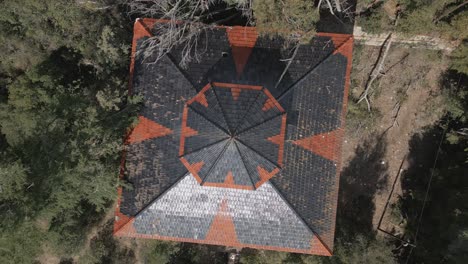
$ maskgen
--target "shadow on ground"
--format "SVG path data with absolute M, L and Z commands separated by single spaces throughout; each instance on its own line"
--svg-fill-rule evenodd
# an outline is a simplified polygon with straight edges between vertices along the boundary
M 386 141 L 384 137 L 379 135 L 373 135 L 363 142 L 356 148 L 354 157 L 342 171 L 340 179 L 340 187 L 338 203 L 337 224 L 337 236 L 353 239 L 358 234 L 366 236 L 374 236 L 372 225 L 372 221 L 375 210 L 374 197 L 377 192 L 383 188 L 387 180 L 388 175 L 387 171 L 388 167 L 386 162 L 383 160 L 386 149 Z
M 466 234 L 468 227 L 468 206 L 466 202 L 468 198 L 468 174 L 467 153 L 464 149 L 468 147 L 466 139 L 456 144 L 450 144 L 443 138 L 437 162 L 435 161 L 439 145 L 443 136 L 443 131 L 441 127 L 435 126 L 426 129 L 424 133 L 413 136 L 410 142 L 409 165 L 408 169 L 402 173 L 401 180 L 403 195 L 400 199 L 401 213 L 406 221 L 406 229 L 405 238 L 411 241 L 416 247 L 411 251 L 410 263 L 468 263 L 468 241 Z M 401 260 L 407 260 L 412 247 L 402 247 L 398 254 Z

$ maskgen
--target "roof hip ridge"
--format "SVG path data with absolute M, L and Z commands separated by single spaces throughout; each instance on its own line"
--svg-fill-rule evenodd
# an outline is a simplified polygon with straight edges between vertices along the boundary
M 300 215 L 295 209 L 295 208 L 286 198 L 279 190 L 274 183 L 270 180 L 268 181 L 277 194 L 282 198 L 285 203 L 293 212 L 298 218 L 307 228 L 319 241 L 324 247 L 328 252 L 331 256 L 332 255 L 332 251 L 328 246 L 322 239 L 307 223 Z
M 332 52 L 330 52 L 327 56 L 308 71 L 295 82 L 292 84 L 284 91 L 277 97 L 275 99 L 278 101 L 282 100 L 287 94 L 295 88 L 297 84 L 298 84 L 303 80 L 311 73 L 315 71 L 320 65 L 331 57 L 337 51 L 344 45 L 348 43 L 348 41 L 352 40 L 353 39 L 353 35 L 343 34 L 350 36 L 338 46 L 334 48 Z
M 277 114 L 264 120 L 263 121 L 252 126 L 246 128 L 242 130 L 238 133 L 236 133 L 236 136 L 241 135 L 256 127 L 264 124 L 280 116 L 282 116 L 286 114 L 285 112 L 281 112 Z
M 219 154 L 214 163 L 210 167 L 208 171 L 199 184 L 203 186 L 206 181 L 206 179 L 210 176 L 213 169 L 218 163 L 221 158 L 224 154 L 228 148 L 232 143 L 232 140 L 228 140 L 228 141 L 224 146 L 222 150 Z
M 282 168 L 280 165 L 275 162 L 272 161 L 268 158 L 263 155 L 253 148 L 248 145 L 238 138 L 234 139 L 240 144 L 248 149 L 252 151 L 259 156 L 263 158 L 267 161 L 274 165 L 274 166 L 278 168 Z
M 229 131 L 227 131 L 215 122 L 196 109 L 193 106 L 192 108 L 190 103 L 189 105 L 186 106 L 191 109 L 193 112 L 207 121 L 215 126 L 216 128 L 225 133 L 228 135 L 229 135 Z M 227 123 L 226 119 L 225 122 Z M 218 105 L 220 105 L 219 102 Z M 224 115 L 223 118 L 224 120 Z
M 250 174 L 249 170 L 248 170 L 246 165 L 242 154 L 237 144 L 237 140 L 234 140 L 234 143 L 236 147 L 237 151 L 238 152 L 243 165 L 252 184 L 253 188 L 253 190 L 255 190 L 257 189 L 251 175 Z
M 238 135 L 237 130 L 242 123 L 243 125 L 243 121 L 252 108 L 253 106 L 260 96 L 261 93 L 258 93 L 255 99 L 255 100 L 252 101 L 242 117 L 240 121 L 237 125 L 233 130 L 234 135 Z M 263 86 L 261 91 L 263 91 L 265 89 Z
M 160 199 L 176 185 L 182 181 L 185 178 L 191 174 L 191 172 L 187 170 L 186 171 L 177 181 L 176 181 L 162 192 L 156 197 L 146 204 L 145 206 L 132 216 L 127 216 L 130 218 L 126 223 L 116 230 L 113 231 L 114 236 L 116 234 L 125 227 L 130 224 L 134 224 L 131 221 L 137 217 L 153 204 Z M 194 176 L 189 176 L 192 177 Z

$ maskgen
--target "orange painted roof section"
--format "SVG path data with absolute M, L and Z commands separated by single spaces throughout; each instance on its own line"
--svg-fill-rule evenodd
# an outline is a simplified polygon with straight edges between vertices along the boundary
M 284 109 L 278 102 L 268 89 L 265 89 L 264 92 L 267 96 L 268 98 L 264 105 L 262 109 L 263 111 L 267 111 L 269 109 L 273 107 L 277 107 L 281 112 L 284 112 Z
M 116 207 L 114 215 L 115 221 L 114 219 L 114 224 L 113 231 L 114 233 L 120 229 L 129 222 L 132 218 L 133 217 L 130 217 L 121 213 L 120 209 L 120 205 L 122 193 L 122 187 L 118 187 L 118 195 Z
M 335 48 L 336 48 L 333 54 L 337 54 L 339 53 L 351 60 L 352 56 L 352 52 L 354 40 L 355 39 L 351 36 L 345 41 L 340 43 L 338 46 L 335 43 Z
M 332 252 L 319 240 L 317 236 L 316 237 L 315 235 L 311 241 L 311 251 L 315 253 L 314 254 L 326 256 L 332 256 Z
M 238 100 L 239 96 L 240 96 L 241 90 L 240 88 L 231 88 L 231 92 L 234 100 Z
M 227 212 L 228 209 L 226 204 L 222 205 L 219 212 L 211 226 L 209 234 L 205 240 L 138 234 L 133 226 L 134 218 L 125 215 L 121 213 L 119 207 L 122 191 L 119 186 L 117 205 L 117 209 L 115 212 L 116 220 L 114 226 L 114 234 L 118 236 L 126 236 L 142 238 L 152 238 L 175 241 L 208 244 L 234 246 L 250 247 L 260 249 L 292 252 L 331 256 L 331 251 L 316 236 L 312 240 L 310 249 L 304 250 L 256 245 L 248 245 L 240 244 L 235 237 L 235 228 L 231 218 Z M 254 27 L 232 27 L 218 26 L 226 29 L 231 46 L 237 50 L 233 50 L 233 54 L 238 74 L 242 73 L 244 67 L 248 60 L 251 50 L 255 45 L 258 35 Z M 331 160 L 338 160 L 340 155 L 339 151 L 340 145 L 336 142 L 342 139 L 342 131 L 339 129 L 331 132 L 300 139 L 293 142 L 293 143 Z M 352 47 L 353 39 L 351 35 L 347 35 L 326 33 L 318 33 L 317 36 L 326 36 L 331 37 L 336 49 L 334 54 L 340 53 L 348 58 L 348 63 L 345 86 L 345 95 L 346 97 L 349 89 L 349 79 L 351 67 Z M 151 36 L 151 28 L 158 22 L 168 22 L 168 20 L 146 19 L 138 19 L 134 25 L 134 33 L 131 57 L 130 74 L 129 95 L 131 92 L 131 84 L 133 76 L 134 62 L 137 40 L 142 37 Z M 145 132 L 135 135 L 131 135 L 126 139 L 134 142 L 138 142 L 139 135 L 152 135 L 165 136 L 173 132 L 169 129 L 148 119 L 148 121 L 153 122 L 150 126 L 156 125 L 155 128 L 159 129 L 160 133 L 150 132 L 148 128 L 138 128 Z M 203 164 L 190 164 L 195 172 L 198 172 Z M 187 126 L 186 131 L 187 136 L 197 132 Z M 207 99 L 200 98 L 194 99 L 204 106 Z M 264 177 L 273 173 L 260 168 Z M 270 141 L 277 143 L 279 135 L 269 138 Z M 239 96 L 239 92 L 232 89 L 233 95 Z M 223 238 L 223 234 L 231 234 L 230 238 Z M 229 174 L 226 179 L 226 183 L 230 183 Z M 344 119 L 345 112 L 343 111 L 342 123 Z M 122 169 L 124 165 L 121 164 L 121 176 L 122 174 Z M 125 161 L 125 152 L 123 155 L 123 161 Z M 342 107 L 346 109 L 346 102 Z M 197 179 L 200 183 L 202 179 Z M 138 124 L 132 132 L 138 127 Z M 183 158 L 180 159 L 184 162 Z
M 251 27 L 242 27 L 237 26 L 233 27 L 227 27 L 226 30 L 229 42 L 231 46 L 231 50 L 235 65 L 238 77 L 241 75 L 245 67 L 252 52 L 252 49 L 255 45 L 258 37 L 258 33 L 255 28 Z
M 278 155 L 278 163 L 281 167 L 283 165 L 284 145 L 285 142 L 284 142 L 286 131 L 286 114 L 283 114 L 282 119 L 281 130 L 279 135 L 273 136 L 266 139 L 273 143 L 278 145 L 279 146 Z
M 211 84 L 210 83 L 208 84 L 202 88 L 202 90 L 195 96 L 191 99 L 187 101 L 187 104 L 192 104 L 193 102 L 197 102 L 206 107 L 208 107 L 208 102 L 206 97 L 205 92 L 211 88 Z
M 185 138 L 196 135 L 199 133 L 197 131 L 191 128 L 186 125 L 188 116 L 188 110 L 187 106 L 185 106 L 183 111 L 182 122 L 181 132 L 180 141 L 179 152 L 179 156 L 182 156 L 184 153 L 185 142 Z
M 260 181 L 255 184 L 256 188 L 260 187 L 261 185 L 270 179 L 280 171 L 278 167 L 274 169 L 270 172 L 260 166 L 257 166 L 257 170 L 260 177 Z
M 133 129 L 128 138 L 127 141 L 129 144 L 136 143 L 149 139 L 154 138 L 161 137 L 172 134 L 173 132 L 172 130 L 157 123 L 142 116 L 139 116 L 139 121 L 135 128 Z
M 201 169 L 203 167 L 204 163 L 203 161 L 197 163 L 191 164 L 184 158 L 182 157 L 181 156 L 180 160 L 200 184 L 202 181 L 201 177 L 198 174 L 198 173 Z
M 239 240 L 238 242 L 237 236 L 232 218 L 228 210 L 228 206 L 226 200 L 222 201 L 218 214 L 215 217 L 206 236 L 205 240 L 214 243 L 219 244 L 223 244 L 240 245 Z
M 134 221 L 133 217 L 126 224 L 116 231 L 114 233 L 115 236 L 140 238 L 143 239 L 154 239 L 179 242 L 184 242 L 201 244 L 220 245 L 222 240 L 222 245 L 233 247 L 239 247 L 252 248 L 264 250 L 270 250 L 287 252 L 309 254 L 328 256 L 332 255 L 330 251 L 323 245 L 318 238 L 314 237 L 311 241 L 311 247 L 307 249 L 286 248 L 274 246 L 266 246 L 250 244 L 244 244 L 237 241 L 236 237 L 227 238 L 219 233 L 224 232 L 231 233 L 235 232 L 235 226 L 231 225 L 232 219 L 224 213 L 216 215 L 218 217 L 211 225 L 210 232 L 205 239 L 199 239 L 183 238 L 163 236 L 158 235 L 142 234 L 137 232 L 133 225 Z
M 327 33 L 322 32 L 318 32 L 317 35 L 317 36 L 330 37 L 336 49 L 342 45 L 347 42 L 351 37 L 352 39 L 352 35 L 343 34 Z
M 330 132 L 311 136 L 293 141 L 293 143 L 301 147 L 319 155 L 325 158 L 330 160 L 337 161 L 339 153 L 338 152 L 338 147 L 342 134 L 341 128 Z
M 225 27 L 226 29 L 227 34 L 229 42 L 231 46 L 244 47 L 253 48 L 255 45 L 258 37 L 258 33 L 255 27 L 248 27 L 234 26 L 232 27 Z
M 245 89 L 258 90 L 262 90 L 262 86 L 252 85 L 239 84 L 229 83 L 213 82 L 212 84 L 217 87 L 226 88 L 233 89 L 231 88 Z

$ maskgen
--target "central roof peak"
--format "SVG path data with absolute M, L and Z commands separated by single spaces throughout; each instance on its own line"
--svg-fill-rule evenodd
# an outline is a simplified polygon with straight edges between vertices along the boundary
M 260 86 L 256 86 L 226 83 L 209 83 L 197 95 L 187 102 L 184 112 L 179 153 L 181 160 L 188 169 L 201 185 L 210 186 L 236 188 L 253 190 L 279 172 L 282 163 L 286 118 L 285 111 L 266 88 Z

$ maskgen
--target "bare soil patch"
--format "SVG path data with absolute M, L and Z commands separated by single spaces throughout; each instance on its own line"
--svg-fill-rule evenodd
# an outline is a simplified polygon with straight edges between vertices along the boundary
M 368 208 L 368 211 L 373 211 L 371 222 L 375 231 L 390 193 L 391 188 L 400 169 L 400 165 L 409 151 L 409 142 L 413 135 L 422 132 L 423 128 L 433 124 L 439 120 L 443 113 L 439 106 L 441 102 L 439 78 L 447 66 L 447 60 L 441 51 L 412 49 L 394 45 L 391 49 L 386 61 L 382 74 L 373 86 L 373 92 L 370 98 L 373 111 L 373 115 L 379 115 L 370 122 L 363 122 L 366 126 L 357 126 L 347 127 L 347 133 L 343 148 L 343 170 L 342 177 L 354 177 L 355 186 L 368 186 L 364 188 L 354 188 L 352 199 L 372 196 L 373 202 L 373 208 Z M 350 100 L 356 100 L 363 91 L 363 87 L 377 58 L 379 51 L 378 47 L 356 45 L 355 49 L 350 96 Z M 390 214 L 386 212 L 381 228 L 395 231 L 401 223 Z M 357 157 L 369 155 L 378 146 L 384 144 L 379 147 L 382 154 L 373 159 Z M 394 203 L 402 192 L 398 180 L 390 203 Z M 345 178 L 339 188 L 345 188 L 350 180 Z M 357 167 L 356 161 L 363 163 Z M 354 168 L 350 173 L 349 167 Z M 405 169 L 405 162 L 401 170 Z M 353 203 L 347 200 L 347 204 Z M 353 124 L 357 122 L 347 122 Z

